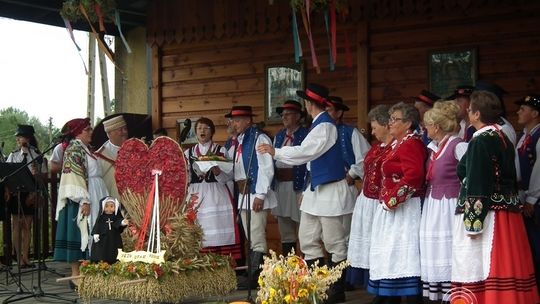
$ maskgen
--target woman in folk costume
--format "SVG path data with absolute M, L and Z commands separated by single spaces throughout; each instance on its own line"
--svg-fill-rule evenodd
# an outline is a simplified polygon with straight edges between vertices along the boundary
M 99 200 L 108 194 L 106 186 L 102 178 L 101 169 L 97 160 L 88 147 L 91 141 L 93 129 L 88 118 L 77 118 L 67 122 L 62 129 L 63 134 L 71 139 L 65 150 L 59 187 L 56 214 L 57 226 L 55 242 L 54 257 L 55 261 L 64 261 L 71 264 L 72 276 L 79 275 L 79 260 L 86 258 L 86 253 L 89 243 L 89 234 L 99 213 Z M 76 281 L 70 283 L 71 287 L 77 285 Z
M 458 162 L 466 151 L 468 145 L 457 135 L 460 106 L 454 101 L 440 101 L 435 104 L 433 109 L 427 111 L 424 116 L 424 125 L 431 141 L 427 148 L 432 151 L 428 161 L 428 166 L 426 178 L 427 184 L 426 198 L 423 205 L 420 227 L 420 252 L 424 303 L 439 303 L 449 301 L 449 297 L 445 296 L 451 288 L 452 243 L 453 223 L 455 210 L 459 193 L 460 185 L 456 169 Z
M 199 143 L 184 152 L 189 162 L 190 166 L 190 182 L 188 192 L 188 197 L 192 194 L 198 194 L 200 204 L 197 214 L 197 219 L 204 233 L 203 242 L 203 251 L 214 252 L 225 255 L 230 255 L 235 259 L 239 259 L 241 255 L 240 240 L 238 228 L 235 222 L 235 214 L 233 204 L 233 197 L 227 186 L 227 182 L 232 178 L 228 175 L 222 173 L 218 166 L 215 166 L 206 173 L 200 172 L 198 168 L 194 165 L 195 159 L 204 156 L 211 155 L 224 156 L 227 149 L 211 141 L 215 132 L 215 126 L 211 119 L 201 117 L 195 124 L 195 132 Z
M 496 95 L 487 91 L 475 91 L 471 96 L 470 107 L 468 111 L 469 119 L 476 130 L 465 154 L 458 164 L 457 172 L 461 182 L 461 188 L 456 210 L 452 259 L 452 281 L 456 287 L 452 294 L 452 301 L 457 300 L 465 293 L 475 297 L 478 304 L 491 303 L 539 303 L 531 254 L 521 212 L 522 204 L 519 200 L 514 163 L 515 151 L 512 143 L 497 123 L 500 112 L 500 102 Z
M 367 286 L 369 275 L 369 254 L 374 213 L 379 206 L 379 197 L 381 185 L 381 165 L 384 158 L 391 149 L 391 145 L 393 138 L 389 133 L 389 115 L 388 111 L 390 107 L 387 105 L 379 105 L 374 108 L 367 114 L 371 125 L 372 133 L 379 142 L 377 145 L 373 145 L 366 155 L 364 161 L 364 171 L 362 191 L 356 200 L 355 208 L 353 213 L 348 250 L 348 260 L 351 264 L 351 268 L 348 270 L 347 277 L 348 282 L 354 285 Z
M 393 149 L 384 159 L 381 166 L 382 178 L 382 185 L 379 198 L 381 203 L 375 212 L 373 222 L 371 245 L 369 254 L 370 278 L 368 292 L 384 297 L 391 297 L 384 300 L 388 303 L 399 303 L 401 296 L 407 296 L 407 303 L 420 303 L 420 267 L 419 234 L 421 211 L 421 198 L 424 192 L 426 149 L 421 139 L 414 131 L 419 126 L 419 114 L 417 109 L 412 105 L 400 102 L 389 109 L 390 117 L 389 121 L 390 133 L 395 140 Z

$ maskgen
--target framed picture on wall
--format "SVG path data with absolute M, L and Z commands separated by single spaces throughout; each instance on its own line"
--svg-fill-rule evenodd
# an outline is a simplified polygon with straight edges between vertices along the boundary
M 265 68 L 265 119 L 266 123 L 279 123 L 281 120 L 276 111 L 276 107 L 283 105 L 284 101 L 291 99 L 301 102 L 300 98 L 296 94 L 296 90 L 304 90 L 304 74 L 303 63 L 297 64 L 287 64 L 267 65 Z
M 177 119 L 176 122 L 176 130 L 178 137 L 177 139 L 180 144 L 194 144 L 198 143 L 195 131 L 195 124 L 199 118 L 195 118 Z
M 428 60 L 429 72 L 429 87 L 430 91 L 444 98 L 452 94 L 457 86 L 462 85 L 469 85 L 474 86 L 477 76 L 477 53 L 475 48 L 468 49 L 448 50 L 430 52 Z

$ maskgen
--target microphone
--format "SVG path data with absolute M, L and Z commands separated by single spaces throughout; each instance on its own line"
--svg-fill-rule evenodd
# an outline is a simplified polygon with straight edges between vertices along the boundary
M 182 131 L 180 133 L 179 137 L 179 141 L 180 143 L 184 142 L 187 138 L 191 129 L 191 118 L 190 120 L 189 118 L 185 120 L 183 124 L 184 124 Z

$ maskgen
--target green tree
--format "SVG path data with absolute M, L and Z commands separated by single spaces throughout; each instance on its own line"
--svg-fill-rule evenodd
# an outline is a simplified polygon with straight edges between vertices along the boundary
M 44 151 L 52 140 L 49 134 L 56 134 L 59 130 L 53 126 L 51 132 L 49 132 L 49 126 L 40 122 L 38 118 L 29 116 L 27 112 L 11 107 L 0 110 L 0 144 L 4 143 L 2 150 L 5 156 L 6 156 L 12 151 L 16 149 L 15 133 L 17 129 L 17 124 L 25 124 L 32 125 L 35 130 L 35 135 L 39 145 L 39 150 Z

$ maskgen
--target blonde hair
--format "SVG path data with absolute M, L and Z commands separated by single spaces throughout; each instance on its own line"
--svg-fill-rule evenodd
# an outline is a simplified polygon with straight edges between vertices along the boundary
M 458 116 L 460 112 L 460 108 L 456 101 L 450 100 L 452 101 L 439 101 L 435 103 L 433 108 L 427 111 L 424 115 L 424 124 L 436 125 L 440 127 L 443 132 L 448 133 L 452 133 L 456 132 L 459 124 L 458 120 Z

